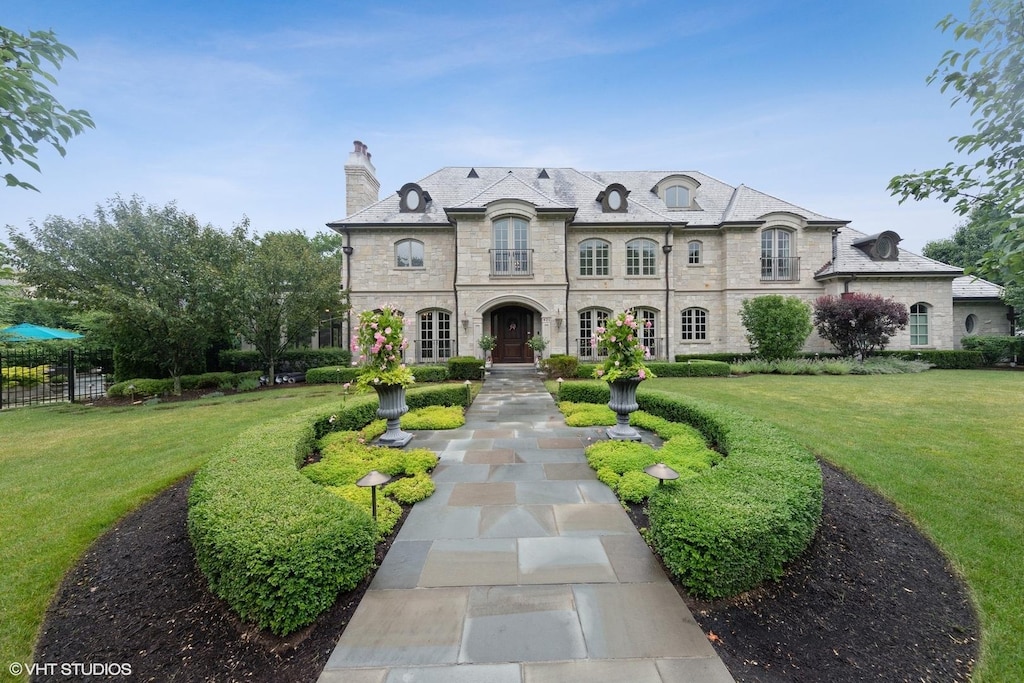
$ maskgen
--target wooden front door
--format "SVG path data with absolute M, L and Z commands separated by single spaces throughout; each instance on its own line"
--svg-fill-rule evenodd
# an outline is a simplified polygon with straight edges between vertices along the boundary
M 492 316 L 492 326 L 497 342 L 493 355 L 494 362 L 516 363 L 520 362 L 525 363 L 534 361 L 533 351 L 526 345 L 526 341 L 532 336 L 532 327 L 533 317 L 532 312 L 527 309 L 516 306 L 510 306 L 497 310 Z

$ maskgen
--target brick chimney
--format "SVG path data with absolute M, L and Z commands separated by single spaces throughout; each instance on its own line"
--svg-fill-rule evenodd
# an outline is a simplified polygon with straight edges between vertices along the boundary
M 346 215 L 351 215 L 379 201 L 379 182 L 376 177 L 370 154 L 367 150 L 367 146 L 357 139 L 344 167 L 346 179 Z

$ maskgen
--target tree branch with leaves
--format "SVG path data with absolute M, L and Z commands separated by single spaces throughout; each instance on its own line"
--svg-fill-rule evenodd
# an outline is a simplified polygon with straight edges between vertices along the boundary
M 949 49 L 927 80 L 928 84 L 938 82 L 943 93 L 952 92 L 952 104 L 969 103 L 973 118 L 973 132 L 951 138 L 955 152 L 967 158 L 963 163 L 951 162 L 940 168 L 896 176 L 889 183 L 889 191 L 901 201 L 937 198 L 952 204 L 959 215 L 967 216 L 976 207 L 983 206 L 992 216 L 999 216 L 996 233 L 977 265 L 983 275 L 1007 285 L 1024 284 L 1024 3 L 1019 0 L 973 0 L 968 21 L 960 21 L 949 14 L 937 27 L 967 45 L 963 50 Z
M 78 58 L 71 48 L 57 41 L 56 36 L 52 31 L 31 31 L 26 36 L 0 25 L 0 155 L 5 165 L 24 164 L 38 172 L 42 169 L 36 161 L 40 144 L 50 145 L 63 157 L 66 153 L 64 146 L 70 139 L 95 125 L 87 111 L 79 109 L 67 109 L 55 98 L 49 88 L 58 82 L 46 65 L 58 71 L 67 57 Z M 4 176 L 7 186 L 35 190 L 34 186 L 7 171 Z

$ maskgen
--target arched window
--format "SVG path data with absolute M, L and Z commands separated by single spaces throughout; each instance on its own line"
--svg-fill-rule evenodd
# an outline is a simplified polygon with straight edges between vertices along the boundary
M 687 242 L 688 256 L 688 265 L 698 265 L 702 264 L 702 242 L 695 240 Z
M 927 304 L 919 302 L 911 306 L 909 318 L 910 342 L 911 346 L 925 346 L 929 344 L 929 330 L 928 311 L 929 307 Z
M 610 246 L 607 241 L 599 239 L 587 239 L 580 243 L 579 250 L 579 276 L 609 276 L 609 260 Z
M 672 185 L 665 189 L 664 197 L 667 208 L 673 209 L 689 208 L 691 203 L 690 198 L 690 192 L 689 188 L 682 185 Z
M 532 275 L 531 258 L 531 251 L 529 247 L 529 224 L 525 219 L 517 217 L 505 217 L 495 221 L 493 225 L 492 275 Z
M 606 323 L 610 313 L 606 310 L 593 308 L 580 311 L 579 316 L 579 336 L 578 341 L 579 357 L 592 359 L 604 354 L 600 350 L 593 346 L 592 341 L 598 327 L 603 327 Z
M 779 228 L 762 230 L 761 237 L 761 281 L 790 281 L 799 279 L 798 259 L 793 256 L 793 235 L 791 231 Z
M 421 362 L 427 362 L 445 360 L 451 357 L 452 351 L 451 318 L 448 312 L 440 310 L 430 310 L 419 313 L 420 326 L 419 330 L 418 357 Z
M 682 311 L 682 334 L 681 339 L 684 341 L 707 341 L 707 311 L 700 308 L 689 308 Z
M 422 242 L 412 239 L 405 239 L 396 242 L 395 249 L 396 267 L 401 268 L 420 268 L 424 267 L 424 246 Z
M 653 240 L 645 239 L 635 239 L 626 243 L 627 276 L 648 276 L 657 274 L 657 269 L 655 257 L 657 246 Z
M 647 350 L 648 356 L 652 358 L 658 357 L 657 336 L 657 310 L 649 308 L 638 307 L 634 309 L 636 318 L 638 322 L 638 330 L 641 341 L 643 345 Z

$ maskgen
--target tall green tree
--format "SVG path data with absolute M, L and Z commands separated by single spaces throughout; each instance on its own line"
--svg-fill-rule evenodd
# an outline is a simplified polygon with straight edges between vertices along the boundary
M 51 216 L 41 225 L 32 224 L 30 237 L 15 231 L 11 240 L 22 283 L 35 286 L 41 295 L 107 314 L 110 333 L 116 341 L 115 353 L 127 354 L 144 352 L 163 373 L 175 379 L 175 391 L 180 393 L 180 377 L 188 366 L 199 362 L 210 343 L 223 329 L 229 308 L 228 277 L 245 238 L 238 230 L 230 235 L 200 224 L 195 217 L 182 211 L 172 203 L 162 207 L 148 205 L 138 196 L 126 201 L 118 196 L 96 210 L 93 218 L 69 219 Z
M 810 306 L 798 298 L 779 295 L 765 295 L 743 301 L 740 314 L 742 322 L 747 331 L 747 339 L 753 353 L 766 360 L 777 360 L 794 357 L 800 350 L 812 331 Z
M 943 32 L 950 31 L 956 41 L 963 41 L 965 49 L 949 49 L 927 80 L 929 84 L 939 82 L 941 91 L 953 93 L 953 104 L 969 104 L 974 119 L 972 132 L 951 138 L 955 152 L 968 160 L 962 163 L 951 162 L 940 168 L 896 176 L 890 181 L 889 190 L 902 201 L 934 197 L 953 204 L 956 212 L 966 217 L 976 206 L 983 206 L 998 218 L 993 225 L 997 232 L 980 261 L 980 272 L 988 278 L 1009 285 L 1024 284 L 1024 3 L 1019 0 L 973 0 L 969 20 L 960 21 L 950 14 L 937 25 Z
M 967 221 L 958 227 L 951 238 L 932 241 L 927 243 L 922 251 L 924 255 L 939 261 L 964 268 L 967 274 L 979 274 L 981 264 L 992 247 L 993 242 L 1000 233 L 1005 215 L 995 213 L 994 207 L 984 204 L 979 204 L 973 208 Z M 997 284 L 1004 285 L 1005 289 L 1003 298 L 1006 303 L 1018 309 L 1024 308 L 1024 282 L 1006 281 L 998 271 L 991 279 Z
M 340 303 L 340 252 L 327 248 L 299 232 L 269 232 L 254 241 L 248 241 L 232 275 L 232 296 L 236 325 L 242 338 L 259 352 L 273 382 L 280 355 L 290 346 L 307 343 L 317 328 L 323 311 L 337 309 Z
M 40 168 L 36 160 L 40 144 L 49 144 L 63 156 L 66 152 L 64 146 L 70 139 L 95 125 L 87 111 L 79 109 L 66 109 L 51 93 L 50 86 L 58 83 L 48 68 L 59 70 L 67 57 L 78 58 L 71 48 L 57 41 L 56 36 L 52 31 L 34 31 L 23 35 L 0 25 L 0 152 L 4 165 L 24 164 L 39 172 Z M 8 171 L 4 176 L 7 186 L 36 190 L 36 188 Z

